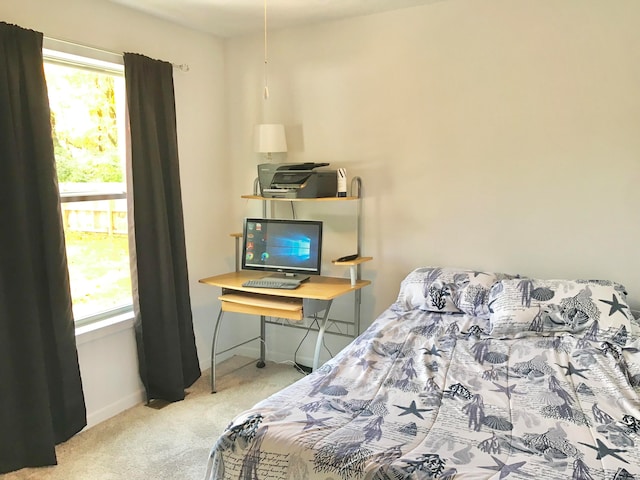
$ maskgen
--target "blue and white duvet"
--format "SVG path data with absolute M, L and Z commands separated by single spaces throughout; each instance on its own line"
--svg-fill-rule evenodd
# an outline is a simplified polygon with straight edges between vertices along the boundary
M 318 370 L 236 417 L 212 448 L 206 479 L 371 479 L 509 479 L 640 480 L 640 328 L 626 303 L 624 288 L 612 282 L 525 279 L 480 272 L 426 268 L 414 270 L 403 282 L 398 299 L 365 332 Z

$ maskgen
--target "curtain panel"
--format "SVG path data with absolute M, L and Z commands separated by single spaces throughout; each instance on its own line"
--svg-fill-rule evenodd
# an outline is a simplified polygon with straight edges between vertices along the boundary
M 58 189 L 47 91 L 43 68 L 42 45 L 43 37 L 41 33 L 0 22 L 0 473 L 24 468 L 56 464 L 55 445 L 71 437 L 86 425 L 86 412 L 76 349 L 74 324 Z
M 130 237 L 133 279 L 135 323 L 140 375 L 146 390 L 147 401 L 154 399 L 175 401 L 184 399 L 184 389 L 191 385 L 201 374 L 196 350 L 189 290 L 178 156 L 175 103 L 172 64 L 132 53 L 125 53 L 124 59 L 130 134 L 130 213 L 134 221 Z

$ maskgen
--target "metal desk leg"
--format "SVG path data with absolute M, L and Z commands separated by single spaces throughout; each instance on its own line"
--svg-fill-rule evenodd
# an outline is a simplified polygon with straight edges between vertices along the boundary
M 266 316 L 262 315 L 260 318 L 260 358 L 256 365 L 257 368 L 262 368 L 266 365 L 265 362 L 265 353 L 266 331 Z
M 216 369 L 215 363 L 217 342 L 219 330 L 221 323 L 222 317 L 224 312 L 221 308 L 217 317 L 213 335 L 212 339 L 211 360 L 211 393 L 216 393 L 215 385 L 216 373 L 215 375 Z
M 322 345 L 324 332 L 325 332 L 331 304 L 331 301 L 329 301 L 325 309 L 324 314 L 317 336 L 316 344 L 312 369 L 314 372 L 319 366 L 319 361 L 320 353 Z

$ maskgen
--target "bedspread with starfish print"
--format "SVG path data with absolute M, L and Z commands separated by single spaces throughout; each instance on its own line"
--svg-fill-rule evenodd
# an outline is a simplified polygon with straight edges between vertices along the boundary
M 541 330 L 539 321 L 522 337 L 493 336 L 491 320 L 462 313 L 425 311 L 396 301 L 366 331 L 321 368 L 236 417 L 211 450 L 207 479 L 371 480 L 412 479 L 605 480 L 640 479 L 640 327 L 626 307 L 621 307 L 615 295 L 600 299 L 591 286 L 590 301 L 602 303 L 604 315 L 623 316 L 630 321 L 622 334 L 600 335 L 597 327 L 587 327 L 579 333 Z M 584 319 L 571 316 L 572 328 Z M 578 301 L 562 303 L 574 309 Z M 548 292 L 539 291 L 539 296 L 550 297 Z M 527 286 L 530 292 L 542 287 Z

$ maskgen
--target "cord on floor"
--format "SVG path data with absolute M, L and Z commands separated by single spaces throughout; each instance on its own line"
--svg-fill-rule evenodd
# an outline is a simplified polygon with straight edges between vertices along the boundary
M 276 362 L 279 364 L 289 364 L 293 366 L 298 372 L 306 376 L 307 375 L 312 372 L 312 371 L 311 367 L 306 366 L 299 364 L 296 362 L 289 360 L 284 360 L 286 361 Z

